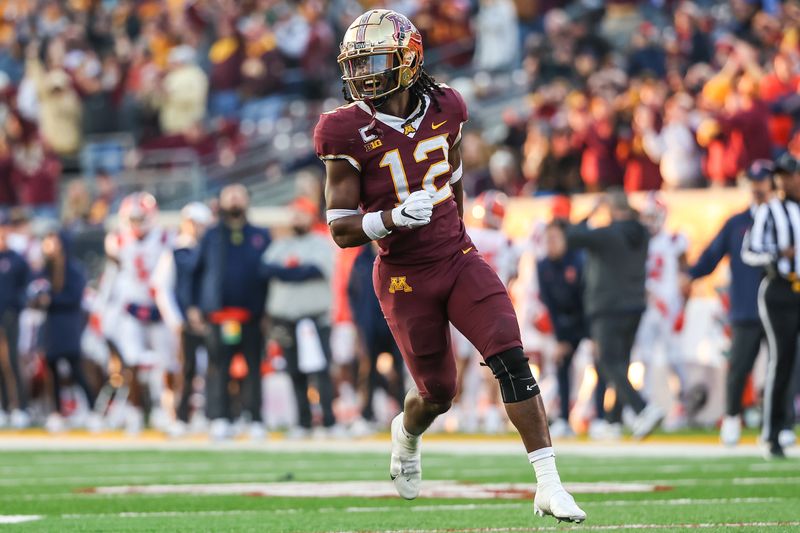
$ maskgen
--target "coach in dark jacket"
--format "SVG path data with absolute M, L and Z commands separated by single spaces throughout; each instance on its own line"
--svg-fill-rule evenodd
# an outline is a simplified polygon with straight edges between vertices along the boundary
M 609 423 L 621 422 L 621 408 L 626 405 L 631 407 L 638 415 L 633 428 L 634 436 L 641 438 L 650 433 L 663 419 L 664 411 L 654 404 L 647 406 L 627 377 L 634 340 L 642 314 L 646 306 L 645 280 L 649 238 L 648 230 L 638 219 L 638 213 L 631 208 L 624 193 L 618 192 L 601 197 L 589 218 L 603 206 L 608 206 L 612 222 L 607 226 L 593 229 L 588 226 L 588 219 L 567 229 L 568 248 L 582 248 L 587 251 L 586 282 L 584 297 L 585 306 L 590 322 L 590 331 L 598 351 L 598 370 L 608 385 L 613 386 L 616 392 L 617 404 L 609 416 Z
M 224 188 L 220 195 L 220 222 L 207 231 L 200 242 L 195 269 L 192 279 L 192 305 L 187 311 L 187 317 L 192 328 L 198 331 L 207 331 L 207 346 L 209 357 L 207 376 L 207 415 L 212 421 L 211 433 L 213 438 L 226 438 L 228 430 L 227 421 L 231 418 L 228 390 L 228 372 L 232 356 L 239 351 L 244 355 L 248 369 L 243 385 L 243 406 L 254 423 L 254 430 L 260 432 L 262 399 L 260 373 L 262 349 L 264 342 L 262 327 L 267 291 L 267 281 L 261 274 L 262 257 L 271 240 L 269 230 L 251 225 L 248 221 L 249 194 L 243 185 L 231 185 Z
M 733 333 L 729 358 L 729 367 L 726 379 L 726 415 L 721 426 L 721 439 L 724 444 L 733 445 L 739 441 L 741 430 L 742 397 L 747 378 L 752 370 L 764 337 L 764 332 L 758 313 L 758 289 L 764 274 L 763 268 L 748 266 L 742 259 L 744 237 L 753 224 L 753 215 L 757 208 L 768 201 L 772 193 L 772 174 L 775 168 L 771 161 L 757 160 L 747 171 L 751 194 L 751 205 L 745 210 L 730 217 L 693 266 L 688 270 L 689 282 L 710 275 L 725 256 L 729 256 L 730 272 L 730 308 L 729 317 Z
M 589 337 L 589 327 L 583 304 L 584 276 L 585 257 L 582 251 L 568 249 L 564 232 L 566 224 L 562 221 L 553 221 L 546 229 L 545 237 L 546 257 L 537 263 L 537 273 L 539 281 L 539 295 L 547 310 L 554 329 L 557 345 L 556 359 L 557 365 L 557 378 L 560 401 L 560 429 L 568 427 L 569 404 L 571 395 L 570 376 L 571 365 L 575 352 L 582 340 Z M 603 401 L 605 390 L 604 383 L 598 382 L 595 395 L 595 407 L 598 418 L 602 418 L 604 412 Z
M 23 380 L 20 369 L 18 349 L 19 331 L 19 313 L 26 304 L 28 284 L 30 280 L 30 270 L 24 258 L 19 254 L 8 248 L 6 239 L 8 231 L 7 221 L 4 219 L 0 221 L 0 343 L 5 344 L 8 357 L 8 366 L 0 359 L 0 398 L 3 410 L 10 411 L 9 390 L 16 390 L 16 403 L 14 407 L 22 413 L 22 418 L 27 418 L 27 387 Z M 12 376 L 5 375 L 5 369 L 11 367 Z
M 42 329 L 42 346 L 51 374 L 56 412 L 62 412 L 58 366 L 59 361 L 64 360 L 69 364 L 71 380 L 84 391 L 90 410 L 94 407 L 95 395 L 88 385 L 81 366 L 82 353 L 81 340 L 86 323 L 86 318 L 82 308 L 83 295 L 86 285 L 86 278 L 82 266 L 70 256 L 68 243 L 63 235 L 53 232 L 45 236 L 42 241 L 42 251 L 45 261 L 44 269 L 36 275 L 29 288 L 29 294 L 32 306 L 45 311 L 45 319 Z

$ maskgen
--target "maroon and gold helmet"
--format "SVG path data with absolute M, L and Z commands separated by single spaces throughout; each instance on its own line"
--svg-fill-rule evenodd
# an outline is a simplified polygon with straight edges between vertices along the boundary
M 408 88 L 419 78 L 423 63 L 423 51 L 421 34 L 406 16 L 393 11 L 382 9 L 373 9 L 360 16 L 349 26 L 344 35 L 337 60 L 343 73 L 342 79 L 346 84 L 353 100 L 375 100 L 386 96 L 396 91 Z

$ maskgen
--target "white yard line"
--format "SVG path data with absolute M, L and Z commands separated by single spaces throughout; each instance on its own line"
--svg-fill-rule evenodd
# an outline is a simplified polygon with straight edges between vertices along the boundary
M 0 525 L 14 524 L 18 524 L 22 523 L 35 521 L 43 519 L 44 517 L 40 515 L 0 515 Z
M 224 453 L 231 451 L 331 452 L 340 453 L 367 452 L 385 453 L 390 445 L 387 435 L 353 440 L 307 440 L 293 441 L 279 438 L 262 442 L 237 441 L 221 443 L 212 443 L 205 439 L 179 440 L 172 441 L 159 437 L 129 439 L 114 435 L 96 436 L 68 435 L 56 438 L 46 436 L 4 435 L 0 432 L 0 450 L 34 451 L 39 450 L 61 451 L 132 450 L 150 450 L 217 451 Z M 609 442 L 564 441 L 555 443 L 558 454 L 598 457 L 735 457 L 760 456 L 760 447 L 751 444 L 728 448 L 715 444 L 697 443 L 690 441 L 653 441 L 641 443 L 631 441 Z M 453 454 L 525 454 L 522 444 L 514 438 L 491 439 L 454 437 L 450 439 L 435 434 L 424 443 L 425 451 Z M 796 448 L 787 452 L 793 456 L 800 456 L 800 451 Z
M 399 510 L 412 513 L 469 511 L 527 509 L 532 505 L 528 503 L 458 504 L 399 506 L 324 507 L 314 508 L 292 508 L 253 510 L 160 511 L 145 512 L 95 513 L 75 513 L 61 514 L 60 518 L 71 520 L 94 518 L 152 518 L 175 517 L 230 516 L 268 514 L 295 514 L 304 513 L 315 514 L 348 513 L 361 514 L 395 512 Z M 589 502 L 584 503 L 585 507 L 600 506 L 673 506 L 706 505 L 731 505 L 776 503 L 790 500 L 785 498 L 734 498 L 700 499 L 683 498 L 675 500 L 617 500 Z

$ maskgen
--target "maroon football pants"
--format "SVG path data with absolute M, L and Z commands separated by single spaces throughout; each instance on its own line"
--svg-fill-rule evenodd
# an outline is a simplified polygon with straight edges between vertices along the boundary
M 453 258 L 423 265 L 395 265 L 376 259 L 373 275 L 374 287 L 388 324 L 407 364 L 421 396 L 430 402 L 443 403 L 452 400 L 456 393 L 456 366 L 450 338 L 449 321 L 479 350 L 484 359 L 509 349 L 522 346 L 517 318 L 506 289 L 496 274 L 472 246 L 466 253 L 460 252 Z

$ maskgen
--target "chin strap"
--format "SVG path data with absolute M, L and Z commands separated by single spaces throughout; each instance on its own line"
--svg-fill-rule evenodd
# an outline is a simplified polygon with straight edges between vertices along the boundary
M 414 122 L 419 118 L 424 115 L 427 107 L 426 102 L 424 97 L 417 95 L 412 91 L 411 96 L 418 99 L 420 108 L 418 112 L 414 115 L 406 120 L 403 125 L 404 128 Z
M 366 130 L 366 133 L 372 132 L 378 137 L 382 137 L 383 133 L 382 129 L 377 125 L 377 111 L 375 103 L 369 99 L 364 100 L 371 112 L 371 120 Z M 379 101 L 378 105 L 381 105 L 386 99 L 386 97 L 382 97 Z

